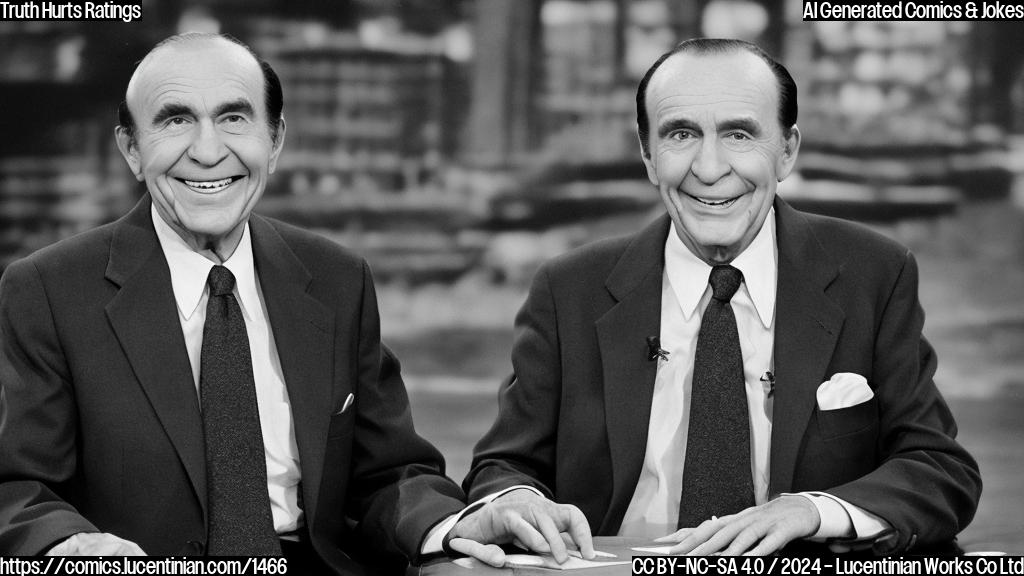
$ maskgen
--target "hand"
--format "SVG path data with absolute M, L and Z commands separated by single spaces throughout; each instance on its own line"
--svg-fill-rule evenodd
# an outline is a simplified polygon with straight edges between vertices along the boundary
M 490 502 L 478 510 L 462 518 L 452 530 L 453 539 L 448 543 L 452 549 L 496 567 L 504 566 L 505 554 L 498 545 L 513 541 L 527 549 L 539 553 L 550 553 L 558 563 L 563 563 L 569 559 L 566 543 L 576 544 L 584 559 L 594 559 L 594 553 L 589 525 L 585 517 L 579 509 L 572 505 L 555 503 L 529 490 L 513 490 Z
M 670 535 L 657 539 L 658 542 L 678 542 L 670 549 L 669 554 L 709 555 L 716 554 L 729 556 L 748 555 L 768 555 L 780 549 L 792 540 L 813 535 L 820 525 L 820 518 L 816 508 L 806 497 L 788 494 L 759 506 L 748 508 L 736 514 L 707 520 L 696 527 L 682 529 Z
M 45 555 L 49 556 L 146 556 L 145 552 L 135 543 L 108 533 L 77 533 L 64 540 L 50 549 Z

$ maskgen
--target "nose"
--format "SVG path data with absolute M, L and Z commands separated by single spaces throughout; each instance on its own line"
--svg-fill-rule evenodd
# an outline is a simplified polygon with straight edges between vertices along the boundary
M 691 171 L 703 184 L 713 184 L 730 172 L 729 164 L 723 156 L 717 138 L 704 138 L 701 142 L 691 165 Z
M 216 165 L 226 157 L 228 150 L 212 121 L 203 119 L 199 124 L 196 132 L 188 150 L 188 154 L 190 158 L 201 165 L 210 166 Z

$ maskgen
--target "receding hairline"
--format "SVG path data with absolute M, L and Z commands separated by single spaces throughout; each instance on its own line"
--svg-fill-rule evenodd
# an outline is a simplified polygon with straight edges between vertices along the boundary
M 155 59 L 169 50 L 176 49 L 180 51 L 198 48 L 203 44 L 213 44 L 220 43 L 239 50 L 248 57 L 254 65 L 256 70 L 260 75 L 261 83 L 265 81 L 260 66 L 259 61 L 251 51 L 244 46 L 237 43 L 218 34 L 206 33 L 191 33 L 171 37 L 159 43 L 144 56 L 132 74 L 125 91 L 125 100 L 131 109 L 132 97 L 138 78 L 142 76 L 152 64 Z
M 756 62 L 760 65 L 761 73 L 769 80 L 771 89 L 769 93 L 776 99 L 775 105 L 776 109 L 780 103 L 782 86 L 769 65 L 760 56 L 741 47 L 729 47 L 719 51 L 709 52 L 695 51 L 683 51 L 671 54 L 655 71 L 650 80 L 644 95 L 644 104 L 646 113 L 649 119 L 652 119 L 650 102 L 652 93 L 651 87 L 655 85 L 660 76 L 669 73 L 668 69 L 680 59 L 688 57 L 694 60 L 710 60 L 718 58 L 726 58 L 739 55 L 749 57 L 747 62 Z
M 777 116 L 784 134 L 791 134 L 796 125 L 798 114 L 798 87 L 788 70 L 779 62 L 756 45 L 742 40 L 725 38 L 694 38 L 680 43 L 659 57 L 647 70 L 638 85 L 635 101 L 637 130 L 643 156 L 648 158 L 650 154 L 649 138 L 650 134 L 650 119 L 648 115 L 647 96 L 649 84 L 665 62 L 673 56 L 684 53 L 707 56 L 712 55 L 723 55 L 738 52 L 748 52 L 764 62 L 774 77 L 778 102 Z

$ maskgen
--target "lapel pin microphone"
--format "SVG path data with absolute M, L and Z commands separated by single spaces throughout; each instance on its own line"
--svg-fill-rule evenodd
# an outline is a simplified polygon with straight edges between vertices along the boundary
M 669 352 L 660 347 L 660 339 L 655 336 L 649 336 L 645 338 L 648 348 L 647 361 L 655 361 L 660 358 L 666 361 L 668 361 Z

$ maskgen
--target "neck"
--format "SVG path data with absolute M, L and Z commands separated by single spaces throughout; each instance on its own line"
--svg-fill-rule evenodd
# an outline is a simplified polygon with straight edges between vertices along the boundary
M 245 222 L 243 221 L 234 228 L 223 235 L 212 235 L 198 234 L 176 225 L 170 226 L 194 252 L 217 264 L 222 264 L 231 257 L 238 246 L 244 231 Z
M 712 245 L 702 245 L 695 242 L 684 234 L 679 231 L 678 235 L 685 247 L 696 257 L 711 266 L 727 264 L 731 263 L 751 242 L 736 246 Z

